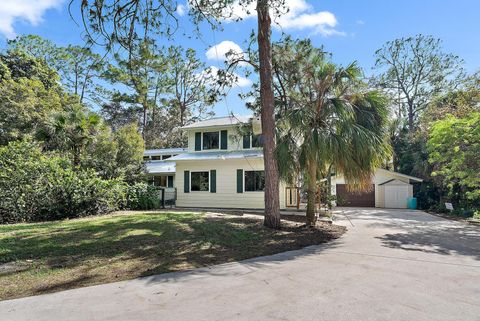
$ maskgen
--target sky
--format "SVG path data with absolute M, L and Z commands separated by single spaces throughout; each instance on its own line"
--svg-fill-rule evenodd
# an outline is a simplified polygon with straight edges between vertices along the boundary
M 464 59 L 467 72 L 472 73 L 480 69 L 480 17 L 480 0 L 406 0 L 398 1 L 376 0 L 285 0 L 291 11 L 277 19 L 273 29 L 273 38 L 278 39 L 282 31 L 296 38 L 309 38 L 315 46 L 323 46 L 325 50 L 331 53 L 333 62 L 344 65 L 357 60 L 367 76 L 372 74 L 375 61 L 374 53 L 387 41 L 419 34 L 432 35 L 443 40 L 443 51 L 455 54 Z M 7 40 L 22 34 L 36 34 L 53 41 L 58 45 L 83 44 L 82 37 L 83 28 L 80 24 L 79 12 L 80 0 L 75 0 L 71 6 L 72 19 L 68 10 L 69 0 L 0 0 L 0 47 L 4 48 Z M 201 38 L 184 36 L 192 33 L 193 27 L 188 17 L 186 0 L 179 0 L 176 14 L 179 20 L 180 27 L 170 43 L 195 49 L 199 58 L 205 61 L 206 66 L 223 67 L 222 53 L 233 49 L 239 51 L 245 49 L 247 41 L 252 30 L 256 30 L 256 17 L 237 10 L 236 14 L 244 18 L 241 22 L 223 21 L 223 30 L 214 31 L 207 25 L 200 25 Z M 222 116 L 232 113 L 239 114 L 250 114 L 244 103 L 238 96 L 239 93 L 248 91 L 252 81 L 256 81 L 256 75 L 246 78 L 238 71 L 239 80 L 224 99 L 214 106 L 215 115 Z

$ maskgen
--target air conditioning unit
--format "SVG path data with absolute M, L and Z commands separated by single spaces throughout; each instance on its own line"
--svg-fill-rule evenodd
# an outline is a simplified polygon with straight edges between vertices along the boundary
M 254 116 L 252 119 L 252 128 L 253 134 L 258 135 L 262 134 L 262 128 L 261 117 L 259 116 Z

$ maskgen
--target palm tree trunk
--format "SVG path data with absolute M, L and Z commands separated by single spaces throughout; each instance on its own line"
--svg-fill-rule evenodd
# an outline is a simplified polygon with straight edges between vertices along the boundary
M 272 57 L 271 42 L 270 38 L 271 32 L 271 19 L 269 13 L 269 0 L 257 0 L 258 26 L 259 67 L 261 107 L 262 129 L 264 140 L 263 150 L 264 154 L 265 180 L 265 210 L 264 225 L 271 228 L 280 229 L 279 182 L 279 177 L 277 161 L 274 153 L 276 144 L 275 139 L 274 95 L 273 88 Z
M 311 227 L 315 226 L 316 220 L 315 211 L 316 195 L 316 191 L 317 183 L 316 185 L 317 171 L 317 163 L 314 161 L 309 161 L 307 167 L 308 165 L 308 175 L 309 173 L 307 184 L 307 201 L 306 222 L 307 226 Z

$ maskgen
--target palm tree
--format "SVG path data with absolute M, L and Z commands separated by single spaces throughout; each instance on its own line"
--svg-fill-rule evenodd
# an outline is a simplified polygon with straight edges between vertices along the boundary
M 53 115 L 50 121 L 45 127 L 40 129 L 37 134 L 38 138 L 44 141 L 46 149 L 53 149 L 62 150 L 70 154 L 73 166 L 79 166 L 82 154 L 85 148 L 94 138 L 96 134 L 104 128 L 99 115 L 89 111 L 81 105 L 74 104 L 71 106 L 67 106 L 66 109 Z
M 307 187 L 307 226 L 315 226 L 315 195 L 318 180 L 330 174 L 330 167 L 342 173 L 352 189 L 366 189 L 369 185 L 374 171 L 390 153 L 386 128 L 388 111 L 386 99 L 379 92 L 368 90 L 361 82 L 361 71 L 354 62 L 343 69 L 325 60 L 325 56 L 317 50 L 311 50 L 309 54 L 303 54 L 301 59 L 294 62 L 297 67 L 281 70 L 294 70 L 298 75 L 287 79 L 295 79 L 294 83 L 282 84 L 288 97 L 288 108 L 281 114 L 278 129 L 279 143 L 276 152 L 279 163 L 279 171 L 282 178 L 290 182 L 299 175 L 305 180 Z

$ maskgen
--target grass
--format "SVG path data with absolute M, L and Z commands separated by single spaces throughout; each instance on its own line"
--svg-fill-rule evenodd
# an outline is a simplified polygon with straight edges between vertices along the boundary
M 155 274 L 189 269 L 286 251 L 324 242 L 340 236 L 344 231 L 343 227 L 325 225 L 313 230 L 300 227 L 300 223 L 284 220 L 284 227 L 280 232 L 264 228 L 260 217 L 197 213 L 164 213 L 127 213 L 54 222 L 10 225 L 0 226 L 0 300 L 9 299 L 57 291 L 72 288 L 117 281 Z

